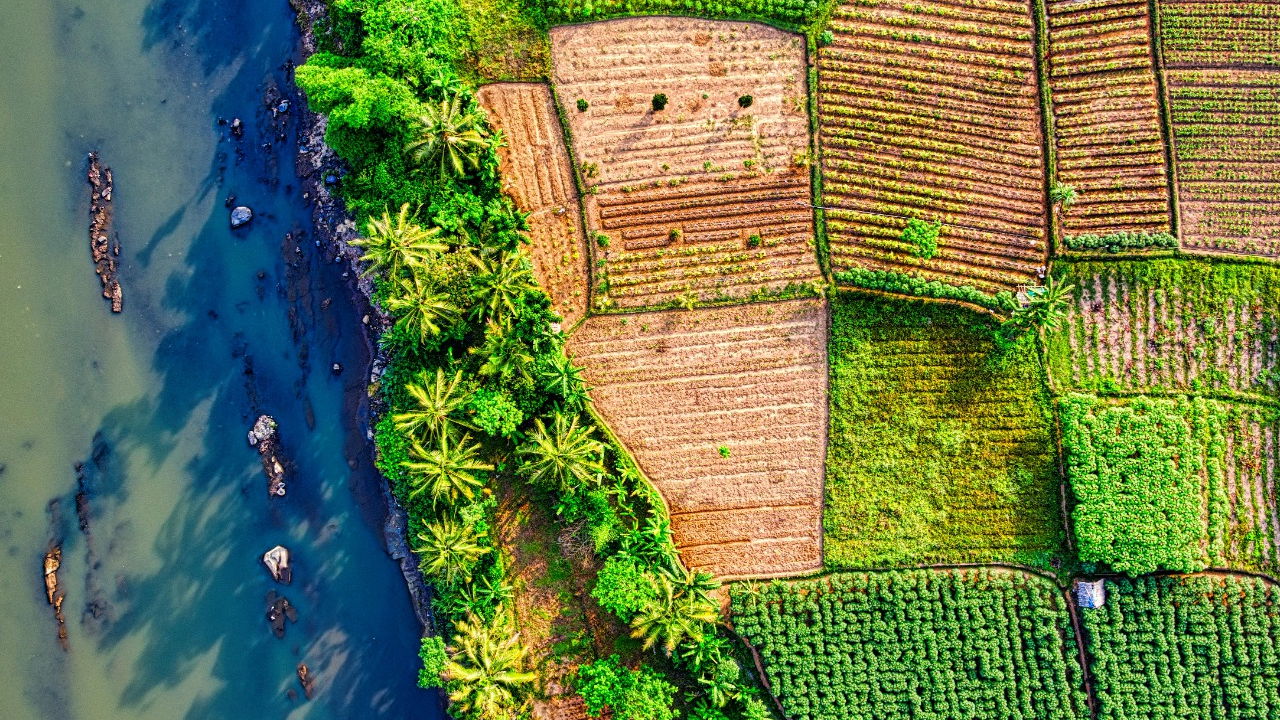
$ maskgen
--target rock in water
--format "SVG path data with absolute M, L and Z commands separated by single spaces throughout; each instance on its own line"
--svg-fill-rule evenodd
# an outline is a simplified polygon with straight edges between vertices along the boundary
M 304 664 L 300 663 L 297 668 L 297 676 L 303 688 L 305 696 L 308 700 L 312 699 L 314 691 L 314 678 L 311 674 L 308 667 Z
M 43 562 L 43 576 L 48 602 L 53 606 L 54 614 L 58 627 L 57 635 L 61 646 L 64 651 L 68 649 L 67 630 L 64 613 L 62 608 L 65 598 L 65 594 L 57 576 L 57 572 L 60 567 L 62 556 L 61 547 L 54 546 L 45 554 Z
M 236 229 L 247 225 L 253 218 L 253 212 L 248 206 L 238 206 L 233 208 L 230 214 L 230 224 L 232 229 Z
M 112 208 L 113 176 L 110 168 L 104 167 L 95 151 L 88 154 L 87 180 L 91 187 L 89 239 L 96 274 L 100 277 L 103 289 L 103 297 L 110 301 L 113 313 L 122 312 L 122 291 L 118 276 L 118 261 L 120 250 L 118 237 L 112 231 L 113 212 Z
M 249 445 L 257 447 L 264 471 L 268 479 L 268 492 L 270 496 L 284 496 L 286 492 L 284 479 L 285 469 L 278 455 L 278 437 L 276 421 L 268 415 L 260 415 L 256 421 L 253 427 L 248 434 Z
M 282 546 L 277 545 L 263 555 L 262 559 L 275 581 L 287 584 L 291 582 L 291 569 L 289 565 L 290 555 L 288 550 Z

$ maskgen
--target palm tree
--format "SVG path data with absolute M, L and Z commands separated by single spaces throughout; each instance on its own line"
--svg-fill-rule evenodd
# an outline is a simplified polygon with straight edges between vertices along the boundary
M 441 232 L 439 228 L 426 229 L 414 222 L 409 211 L 408 203 L 402 205 L 395 219 L 385 210 L 380 218 L 371 218 L 366 225 L 366 237 L 351 241 L 352 245 L 363 248 L 362 261 L 368 263 L 363 274 L 370 275 L 383 270 L 391 278 L 397 278 L 404 269 L 423 263 L 434 255 L 447 249 L 446 245 L 435 240 Z
M 702 642 L 707 626 L 719 620 L 718 605 L 704 593 L 674 580 L 670 574 L 663 572 L 654 576 L 655 599 L 643 608 L 631 621 L 632 636 L 642 640 L 643 649 L 647 650 L 659 643 L 669 655 L 682 641 Z
M 576 413 L 568 420 L 565 413 L 556 413 L 552 420 L 552 425 L 549 430 L 540 418 L 535 419 L 535 428 L 529 435 L 528 440 L 517 449 L 517 456 L 522 458 L 528 481 L 568 492 L 595 481 L 604 471 L 601 460 L 603 445 L 593 437 L 593 428 L 579 425 Z
M 579 408 L 584 398 L 584 394 L 587 389 L 581 377 L 581 368 L 575 366 L 572 362 L 563 352 L 550 354 L 547 362 L 539 373 L 543 390 L 552 395 L 558 396 L 564 400 L 566 406 L 573 408 Z
M 468 421 L 459 418 L 457 414 L 466 406 L 470 399 L 469 395 L 461 389 L 462 374 L 460 370 L 447 379 L 442 368 L 437 368 L 433 381 L 429 382 L 424 374 L 417 383 L 406 384 L 405 390 L 416 403 L 412 408 L 394 415 L 392 419 L 398 431 L 427 443 L 434 441 L 444 435 L 451 435 L 460 427 L 475 429 Z
M 1078 192 L 1074 187 L 1063 184 L 1059 181 L 1055 180 L 1051 186 L 1049 191 L 1049 195 L 1051 203 L 1058 204 L 1064 213 L 1070 208 L 1078 198 Z
M 460 311 L 451 301 L 447 293 L 441 292 L 434 287 L 418 273 L 413 273 L 410 277 L 399 279 L 399 292 L 389 296 L 383 304 L 389 312 L 398 316 L 396 324 L 405 332 L 416 336 L 423 342 L 440 333 L 443 326 L 450 326 L 460 318 Z
M 477 271 L 473 283 L 473 315 L 478 318 L 485 316 L 505 326 L 509 324 L 509 319 L 516 314 L 519 304 L 525 293 L 536 288 L 527 257 L 519 252 L 501 252 L 494 256 L 486 257 L 475 257 L 474 262 Z
M 451 174 L 462 177 L 469 170 L 478 169 L 480 157 L 491 141 L 482 116 L 473 110 L 463 110 L 463 97 L 461 93 L 454 92 L 437 103 L 427 103 L 417 121 L 417 137 L 406 146 L 405 152 L 412 165 L 424 167 L 434 166 L 440 175 Z
M 440 577 L 449 583 L 470 577 L 471 567 L 490 550 L 479 543 L 480 536 L 471 525 L 462 523 L 449 516 L 426 525 L 425 532 L 419 532 L 416 537 L 423 543 L 413 549 L 420 557 L 422 571 L 430 575 Z
M 516 717 L 524 702 L 523 697 L 537 676 L 521 670 L 526 650 L 519 643 L 519 635 L 510 629 L 507 622 L 489 623 L 471 613 L 467 618 L 457 624 L 449 661 L 442 676 L 451 683 L 450 699 L 457 717 L 467 716 L 489 720 L 508 720 Z
M 446 432 L 438 436 L 436 444 L 428 448 L 415 441 L 410 448 L 410 456 L 415 459 L 404 463 L 404 467 L 410 472 L 410 482 L 413 486 L 409 497 L 414 497 L 425 491 L 436 501 L 444 500 L 451 503 L 461 497 L 473 499 L 475 490 L 484 484 L 476 473 L 490 471 L 494 467 L 479 460 L 480 445 L 470 442 L 470 435 L 465 435 L 455 443 Z
M 504 380 L 517 376 L 523 379 L 531 379 L 530 371 L 535 361 L 533 356 L 523 341 L 506 328 L 491 320 L 487 326 L 484 345 L 470 350 L 486 359 L 478 373 L 487 377 L 498 377 Z
M 1014 327 L 1024 331 L 1034 329 L 1041 333 L 1056 331 L 1064 317 L 1075 286 L 1068 284 L 1058 284 L 1051 276 L 1042 288 L 1037 288 L 1028 292 L 1028 303 L 1016 310 L 1007 322 Z

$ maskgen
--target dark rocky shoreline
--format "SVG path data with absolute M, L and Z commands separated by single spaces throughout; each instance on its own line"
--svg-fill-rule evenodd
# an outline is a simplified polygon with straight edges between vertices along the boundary
M 354 220 L 347 215 L 343 202 L 331 186 L 329 178 L 340 177 L 345 167 L 344 162 L 323 142 L 328 121 L 299 102 L 295 113 L 298 120 L 298 153 L 294 162 L 304 198 L 310 204 L 315 238 L 328 261 L 344 264 L 349 275 L 353 302 L 363 316 L 363 334 L 370 356 L 370 384 L 376 384 L 386 369 L 386 357 L 381 353 L 377 340 L 386 323 L 386 318 L 372 302 L 373 282 L 359 273 L 359 250 L 349 244 L 360 235 Z M 400 564 L 415 613 L 426 634 L 433 635 L 437 633 L 430 605 L 431 591 L 419 569 L 417 558 L 409 549 L 407 537 L 407 515 L 393 495 L 387 481 L 379 476 L 387 511 L 383 532 L 387 553 Z M 303 61 L 318 49 L 313 27 L 327 12 L 325 0 L 290 0 L 301 35 L 300 50 Z M 377 396 L 368 398 L 370 419 L 367 435 L 372 453 L 372 427 L 376 419 L 385 409 Z

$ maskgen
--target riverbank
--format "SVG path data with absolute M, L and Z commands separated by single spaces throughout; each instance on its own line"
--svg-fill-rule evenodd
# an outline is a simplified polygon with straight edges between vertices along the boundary
M 374 286 L 371 278 L 361 274 L 360 251 L 349 243 L 360 236 L 356 223 L 347 213 L 335 187 L 345 171 L 345 164 L 325 142 L 326 117 L 312 111 L 302 101 L 297 107 L 299 142 L 294 169 L 302 184 L 303 197 L 311 207 L 314 235 L 326 258 L 347 268 L 353 302 L 362 318 L 362 334 L 371 358 L 369 370 L 369 392 L 364 396 L 365 408 L 348 408 L 353 417 L 366 417 L 367 452 L 373 457 L 373 427 L 386 408 L 379 393 L 374 391 L 387 367 L 387 359 L 377 340 L 389 321 L 372 300 Z M 426 635 L 438 634 L 431 608 L 431 594 L 408 542 L 407 513 L 394 496 L 386 478 L 378 476 L 387 514 L 383 534 L 387 552 L 399 565 L 417 617 Z M 318 43 L 314 29 L 323 19 L 327 11 L 325 0 L 289 0 L 300 32 L 300 64 L 317 51 Z M 300 98 L 303 94 L 295 85 L 293 90 Z

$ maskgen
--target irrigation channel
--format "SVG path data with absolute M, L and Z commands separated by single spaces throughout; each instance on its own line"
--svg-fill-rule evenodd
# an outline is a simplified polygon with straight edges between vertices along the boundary
M 310 213 L 294 170 L 299 100 L 286 83 L 299 38 L 286 0 L 116 0 L 6 0 L 0 34 L 0 475 L 0 716 L 7 719 L 442 718 L 438 695 L 416 689 L 418 626 L 398 567 L 383 548 L 383 498 L 365 440 L 368 351 L 345 269 L 315 243 Z M 92 150 L 111 168 L 123 313 L 112 313 L 90 260 L 87 155 Z M 260 411 L 276 417 L 288 471 L 287 496 L 269 499 L 262 464 L 245 436 Z M 66 651 L 41 579 L 43 556 L 52 543 L 61 545 Z M 260 560 L 277 543 L 293 552 L 293 583 L 276 585 Z M 289 598 L 298 614 L 278 640 L 266 618 L 269 591 Z M 227 196 L 256 212 L 249 226 L 231 231 Z M 296 673 L 299 662 L 308 665 L 316 693 L 307 701 Z M 233 118 L 242 118 L 243 137 L 231 132 Z

